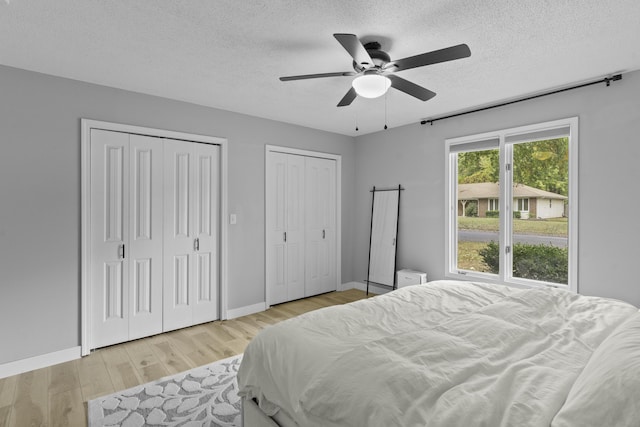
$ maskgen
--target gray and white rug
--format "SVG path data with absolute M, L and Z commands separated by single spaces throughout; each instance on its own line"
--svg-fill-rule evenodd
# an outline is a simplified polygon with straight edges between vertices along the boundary
M 163 426 L 198 427 L 202 426 L 221 427 L 241 427 L 241 399 L 237 396 L 238 388 L 236 376 L 243 355 L 238 355 L 181 373 L 93 400 L 88 403 L 88 427 L 97 427 L 120 426 L 124 427 Z

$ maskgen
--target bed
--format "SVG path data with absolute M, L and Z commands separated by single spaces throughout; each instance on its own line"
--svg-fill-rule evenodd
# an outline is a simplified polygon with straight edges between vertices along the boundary
M 456 281 L 436 281 L 404 288 L 368 299 L 314 311 L 263 329 L 248 345 L 238 375 L 245 427 L 264 426 L 300 427 L 331 426 L 532 426 L 640 426 L 640 313 L 633 305 L 611 299 L 583 296 L 552 288 L 522 289 L 483 283 Z

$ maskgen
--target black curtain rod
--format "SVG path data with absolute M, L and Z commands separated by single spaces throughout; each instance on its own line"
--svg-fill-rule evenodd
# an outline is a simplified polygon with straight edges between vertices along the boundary
M 480 108 L 455 114 L 445 116 L 432 119 L 424 119 L 419 123 L 422 125 L 429 123 L 433 126 L 433 122 L 460 116 L 473 113 L 487 110 L 504 106 L 537 98 L 550 95 L 597 84 L 602 83 L 606 83 L 607 88 L 612 81 L 617 81 L 622 79 L 622 74 L 617 74 L 610 77 L 595 81 L 553 91 L 523 98 L 498 104 Z

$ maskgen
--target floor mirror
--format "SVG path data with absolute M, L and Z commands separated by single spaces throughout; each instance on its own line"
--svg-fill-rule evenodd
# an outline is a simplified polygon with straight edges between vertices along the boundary
M 400 196 L 402 189 L 400 185 L 396 188 L 378 189 L 374 186 L 372 190 L 372 202 L 370 236 L 369 258 L 367 280 L 367 296 L 370 284 L 396 289 L 395 271 L 396 267 L 397 243 Z

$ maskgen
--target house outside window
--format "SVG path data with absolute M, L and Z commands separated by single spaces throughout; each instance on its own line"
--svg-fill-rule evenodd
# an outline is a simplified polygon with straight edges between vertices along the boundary
M 518 198 L 520 199 L 516 199 L 517 205 L 516 210 L 522 212 L 528 212 L 529 210 L 529 199 L 527 198 Z
M 577 291 L 577 200 L 578 118 L 560 120 L 447 140 L 447 198 L 448 214 L 446 220 L 446 277 L 531 286 L 554 286 Z M 462 215 L 462 201 L 477 200 L 477 215 Z

